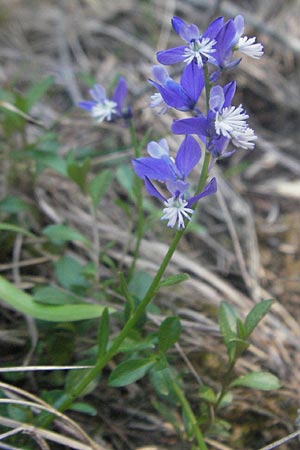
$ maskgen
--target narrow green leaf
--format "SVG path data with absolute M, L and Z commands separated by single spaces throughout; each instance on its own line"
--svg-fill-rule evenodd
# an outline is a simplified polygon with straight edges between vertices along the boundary
M 244 340 L 247 338 L 247 335 L 245 326 L 243 322 L 240 318 L 237 318 L 236 324 L 237 328 L 237 333 L 238 337 Z
M 151 383 L 156 391 L 157 392 L 161 395 L 166 396 L 169 394 L 170 390 L 170 370 L 168 367 L 164 369 L 160 370 L 156 370 L 154 366 L 151 370 L 151 374 L 150 379 L 151 379 Z
M 98 355 L 97 359 L 101 358 L 105 353 L 106 351 L 109 338 L 109 312 L 107 307 L 105 307 L 101 318 L 98 330 Z
M 164 287 L 171 286 L 178 284 L 185 281 L 189 278 L 189 275 L 184 273 L 180 274 L 174 275 L 169 276 L 160 282 L 160 287 Z
M 87 403 L 83 402 L 76 402 L 75 404 L 74 402 L 70 408 L 73 412 L 74 411 L 86 414 L 92 416 L 96 416 L 97 414 L 97 409 L 95 408 L 91 405 Z
M 114 369 L 109 378 L 109 382 L 108 383 L 110 386 L 117 387 L 125 386 L 129 384 L 133 383 L 138 380 L 145 376 L 145 375 L 155 363 L 154 361 L 147 358 L 138 358 L 126 361 L 122 363 Z
M 110 170 L 103 170 L 102 172 L 97 175 L 89 182 L 88 187 L 88 191 L 91 197 L 94 209 L 98 207 L 99 203 L 107 190 L 110 183 L 111 183 L 112 177 L 112 171 Z
M 224 341 L 226 345 L 228 344 L 230 340 L 236 336 L 236 325 L 237 315 L 233 307 L 229 304 L 225 302 L 222 302 L 219 308 L 218 319 L 221 333 Z
M 54 305 L 77 304 L 81 301 L 72 293 L 61 289 L 55 286 L 46 286 L 44 287 L 40 287 L 36 289 L 34 294 L 32 298 L 34 302 L 41 303 L 39 304 Z
M 176 316 L 172 317 L 169 317 L 164 320 L 160 326 L 158 330 L 158 346 L 160 351 L 164 353 L 172 346 L 177 342 L 180 336 L 181 330 L 181 324 L 179 318 Z
M 104 307 L 100 305 L 86 304 L 68 305 L 54 306 L 42 305 L 34 301 L 32 296 L 19 289 L 0 275 L 0 298 L 11 307 L 22 313 L 26 314 L 37 319 L 54 322 L 68 322 L 91 319 L 101 317 Z M 113 312 L 112 308 L 109 312 Z
M 264 317 L 269 311 L 274 301 L 271 299 L 268 300 L 264 300 L 259 303 L 256 304 L 253 308 L 248 314 L 245 321 L 245 327 L 247 335 L 248 336 L 251 334 L 258 324 Z
M 76 241 L 84 243 L 86 246 L 90 247 L 91 243 L 86 237 L 79 232 L 73 228 L 65 225 L 56 224 L 54 225 L 50 225 L 44 228 L 42 232 L 45 236 L 47 236 L 50 241 L 56 244 L 62 244 L 68 241 Z
M 23 228 L 20 227 L 13 224 L 3 222 L 1 223 L 0 224 L 0 230 L 5 231 L 11 231 L 16 233 L 20 233 L 25 235 L 31 238 L 36 238 L 36 236 L 32 233 Z
M 230 387 L 244 387 L 262 390 L 267 390 L 265 391 L 279 389 L 281 386 L 280 380 L 274 375 L 268 372 L 252 372 L 236 379 L 230 384 Z
M 117 179 L 120 184 L 125 190 L 128 194 L 131 199 L 135 201 L 134 190 L 134 179 L 135 179 L 133 170 L 127 165 L 122 165 L 117 169 L 116 173 Z

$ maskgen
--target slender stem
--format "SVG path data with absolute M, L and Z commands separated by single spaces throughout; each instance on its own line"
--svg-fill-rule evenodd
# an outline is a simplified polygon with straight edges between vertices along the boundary
M 198 445 L 197 449 L 202 450 L 207 450 L 207 446 L 206 445 L 195 416 L 191 408 L 189 403 L 184 394 L 184 393 L 177 383 L 174 380 L 173 385 L 173 387 L 176 394 L 183 410 L 185 413 L 192 428 L 195 437 L 197 441 Z
M 143 203 L 143 196 L 142 192 L 143 184 L 142 180 L 139 177 L 135 176 L 135 190 L 137 205 L 137 215 L 138 215 L 137 219 L 136 240 L 135 248 L 133 253 L 133 257 L 131 266 L 129 270 L 128 277 L 130 279 L 134 271 L 139 254 L 139 251 L 144 229 Z M 132 144 L 134 152 L 136 158 L 140 157 L 140 145 L 137 139 L 133 120 L 131 120 L 129 124 L 129 128 L 131 139 Z
M 75 387 L 69 392 L 65 394 L 56 402 L 54 406 L 61 411 L 66 410 L 73 402 L 85 389 L 93 379 L 97 377 L 105 366 L 117 353 L 122 343 L 142 315 L 158 289 L 162 277 L 173 255 L 184 232 L 184 229 L 177 231 L 165 256 L 145 296 L 137 308 L 127 322 L 119 334 L 113 342 L 109 350 L 97 361 L 95 366 L 91 370 L 87 372 Z M 43 419 L 39 425 L 46 427 L 53 420 L 53 416 L 49 415 Z
M 53 405 L 61 411 L 67 410 L 73 402 L 85 389 L 101 372 L 108 362 L 117 354 L 122 343 L 144 312 L 159 288 L 159 284 L 164 273 L 186 229 L 181 229 L 176 232 L 168 250 L 147 292 L 135 311 L 132 314 L 117 337 L 113 341 L 111 346 L 107 352 L 98 359 L 95 366 L 84 375 L 77 385 L 70 391 L 66 393 Z M 139 250 L 143 227 L 142 189 L 142 184 L 137 185 L 138 213 L 138 231 L 139 235 L 136 244 L 133 263 L 131 269 L 131 273 L 135 265 Z M 207 450 L 201 433 L 189 404 L 180 390 L 179 394 L 182 405 L 188 413 L 192 421 L 195 435 L 201 450 Z M 206 152 L 198 185 L 198 193 L 203 189 L 207 178 L 210 158 L 210 154 Z M 139 157 L 140 148 L 136 136 L 134 127 L 132 122 L 130 122 L 130 133 L 136 157 Z M 208 100 L 210 87 L 209 80 L 209 75 L 206 68 L 205 77 L 206 95 Z M 41 420 L 41 426 L 47 426 L 53 419 L 53 415 L 49 414 Z
M 222 387 L 220 394 L 218 397 L 218 399 L 214 406 L 215 406 L 215 412 L 218 407 L 226 394 L 230 383 L 231 374 L 234 368 L 236 361 L 237 360 L 235 360 L 230 363 L 226 372 L 223 378 Z

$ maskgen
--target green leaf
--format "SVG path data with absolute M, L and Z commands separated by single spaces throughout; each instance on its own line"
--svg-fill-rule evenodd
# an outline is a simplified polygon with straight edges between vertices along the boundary
M 26 98 L 27 107 L 27 111 L 25 112 L 30 111 L 30 110 L 35 103 L 40 99 L 53 84 L 54 82 L 54 77 L 52 76 L 48 76 L 40 81 L 40 82 L 36 83 L 30 88 L 28 90 L 25 96 Z
M 134 182 L 135 178 L 133 170 L 127 165 L 121 165 L 117 170 L 116 175 L 117 179 L 120 184 L 128 194 L 131 200 L 135 200 L 134 189 Z
M 55 273 L 57 278 L 59 282 L 64 288 L 69 289 L 75 286 L 86 287 L 88 284 L 86 279 L 82 274 L 84 267 L 75 259 L 71 257 L 67 256 L 62 256 L 59 260 L 55 262 Z
M 236 336 L 236 327 L 237 315 L 235 309 L 229 304 L 225 302 L 221 302 L 219 309 L 218 318 L 221 333 L 224 341 L 226 345 L 230 342 L 230 340 Z
M 211 404 L 215 404 L 217 400 L 215 392 L 208 386 L 204 385 L 201 385 L 199 389 L 199 394 L 200 398 Z
M 268 372 L 252 372 L 236 379 L 230 384 L 230 387 L 245 387 L 262 390 L 266 390 L 266 391 L 278 389 L 282 386 L 281 385 L 280 380 L 274 375 Z
M 148 358 L 137 358 L 126 361 L 122 363 L 114 369 L 109 378 L 109 382 L 108 383 L 110 386 L 117 387 L 125 386 L 135 382 L 145 376 L 145 375 L 155 363 L 154 361 Z
M 16 233 L 20 233 L 25 235 L 31 238 L 36 238 L 36 236 L 32 233 L 23 228 L 20 227 L 13 224 L 3 222 L 1 223 L 0 224 L 0 230 L 7 231 L 11 231 Z
M 67 170 L 67 172 L 70 178 L 80 187 L 81 191 L 85 194 L 87 189 L 87 176 L 90 166 L 90 160 L 91 159 L 87 158 L 81 163 L 73 161 L 68 161 Z
M 269 311 L 274 301 L 271 299 L 268 300 L 264 300 L 259 303 L 256 304 L 253 308 L 248 314 L 245 321 L 245 327 L 247 335 L 248 336 L 251 334 L 258 324 L 264 317 Z
M 58 225 L 50 225 L 44 228 L 42 232 L 52 242 L 59 245 L 64 243 L 68 241 L 78 241 L 84 243 L 87 247 L 91 247 L 91 243 L 86 237 L 73 228 L 65 225 L 56 224 Z
M 225 302 L 222 302 L 219 308 L 218 317 L 221 334 L 226 347 L 230 363 L 233 362 L 236 356 L 237 345 L 235 341 L 237 337 L 237 315 L 235 309 L 229 304 Z
M 75 305 L 68 305 L 54 306 L 42 305 L 34 301 L 32 296 L 19 289 L 0 275 L 0 299 L 1 299 L 10 306 L 20 312 L 28 315 L 37 319 L 54 322 L 70 322 L 101 317 L 104 307 L 100 305 L 92 304 L 86 304 L 82 303 Z M 109 312 L 113 312 L 112 308 Z
M 236 324 L 237 330 L 237 334 L 240 339 L 245 340 L 247 338 L 247 334 L 245 326 L 243 322 L 240 318 L 237 318 Z
M 175 377 L 171 370 L 168 366 L 161 368 L 162 367 L 157 367 L 156 363 L 155 366 L 151 368 L 150 377 L 151 383 L 157 393 L 164 396 L 168 396 L 173 389 L 172 385 Z
M 122 353 L 132 353 L 155 348 L 155 344 L 157 343 L 157 338 L 156 334 L 149 334 L 144 338 L 140 337 L 140 333 L 135 333 L 137 334 L 136 338 L 132 337 L 134 336 L 134 332 L 132 332 L 130 336 L 130 337 L 125 338 L 123 342 L 119 348 L 119 352 Z
M 22 199 L 16 196 L 7 196 L 0 201 L 0 210 L 4 212 L 10 213 L 12 214 L 27 211 L 31 209 L 31 205 Z
M 185 281 L 189 278 L 189 275 L 184 273 L 182 274 L 180 274 L 168 276 L 168 277 L 161 281 L 160 286 L 160 287 L 164 287 L 171 286 L 178 284 Z
M 180 321 L 178 317 L 174 316 L 175 317 L 169 317 L 164 320 L 161 324 L 158 331 L 158 346 L 160 351 L 164 353 L 177 342 L 180 336 L 181 330 L 182 329 Z
M 89 182 L 88 187 L 88 191 L 91 197 L 94 209 L 98 207 L 99 203 L 107 190 L 110 183 L 111 183 L 112 177 L 112 171 L 110 170 L 103 170 L 102 172 L 97 175 Z
M 91 405 L 87 403 L 83 402 L 76 402 L 75 404 L 74 402 L 70 408 L 73 412 L 74 411 L 86 414 L 92 416 L 96 416 L 97 414 L 97 409 L 95 408 Z
M 101 358 L 105 353 L 107 348 L 107 346 L 109 339 L 109 312 L 107 307 L 106 307 L 103 312 L 100 322 L 98 330 L 98 354 L 97 359 Z
M 38 287 L 35 291 L 33 297 L 33 301 L 41 304 L 54 305 L 76 304 L 81 302 L 78 297 L 75 296 L 70 292 L 65 291 L 57 287 L 53 286 L 46 286 L 44 287 Z

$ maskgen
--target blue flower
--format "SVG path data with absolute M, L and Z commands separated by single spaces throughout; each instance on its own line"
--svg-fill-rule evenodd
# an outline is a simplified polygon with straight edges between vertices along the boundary
M 150 79 L 149 81 L 159 92 L 152 95 L 150 106 L 153 108 L 158 108 L 158 114 L 164 114 L 170 106 L 181 111 L 185 111 L 194 110 L 205 84 L 203 70 L 199 68 L 196 63 L 193 62 L 184 68 L 180 81 L 180 83 L 175 82 L 169 75 L 165 67 L 158 65 L 153 66 L 152 71 L 155 81 Z
M 232 100 L 236 89 L 236 82 L 231 82 L 224 86 L 224 88 L 218 85 L 211 87 L 209 105 L 209 111 L 206 117 L 196 117 L 173 121 L 172 130 L 175 134 L 197 134 L 204 142 L 207 141 L 207 148 L 212 154 L 214 158 L 229 156 L 235 151 L 235 147 L 239 147 L 245 149 L 253 149 L 256 137 L 253 131 L 248 125 L 247 120 L 249 117 L 241 105 L 237 107 L 231 105 Z M 234 147 L 231 151 L 227 152 L 228 144 L 232 143 Z
M 207 62 L 215 63 L 214 57 L 216 40 L 215 37 L 222 26 L 224 19 L 221 17 L 212 22 L 204 33 L 200 34 L 198 27 L 194 24 L 188 25 L 185 21 L 178 17 L 174 16 L 172 20 L 172 24 L 174 31 L 188 44 L 185 45 L 162 51 L 157 52 L 157 60 L 162 64 L 169 65 L 181 62 L 188 64 L 196 62 L 199 67 L 203 67 L 203 64 Z
M 216 43 L 215 48 L 214 59 L 219 69 L 211 75 L 211 81 L 216 82 L 222 71 L 230 69 L 239 64 L 242 58 L 240 58 L 233 60 L 233 53 L 238 50 L 242 53 L 253 58 L 258 59 L 263 55 L 263 48 L 262 44 L 256 42 L 256 37 L 249 38 L 246 36 L 242 36 L 244 32 L 244 17 L 238 14 L 234 19 L 229 19 L 220 29 L 215 37 Z
M 190 220 L 194 211 L 192 207 L 199 199 L 216 192 L 216 180 L 212 179 L 211 181 L 201 193 L 191 196 L 189 190 L 190 184 L 185 180 L 192 170 L 199 161 L 201 156 L 201 150 L 196 140 L 191 136 L 186 136 L 181 145 L 174 160 L 170 155 L 167 142 L 164 138 L 158 142 L 153 141 L 148 144 L 147 149 L 150 157 L 137 158 L 132 161 L 134 169 L 137 175 L 144 180 L 146 189 L 150 195 L 154 196 L 164 202 L 164 206 L 162 220 L 168 220 L 168 226 L 173 227 L 177 224 L 178 229 L 185 227 L 185 219 Z M 156 187 L 152 181 L 163 182 L 171 195 L 170 198 L 165 197 Z
M 106 92 L 104 87 L 100 84 L 96 84 L 89 92 L 93 100 L 79 102 L 78 106 L 90 112 L 92 117 L 95 118 L 98 123 L 105 121 L 113 121 L 120 117 L 126 118 L 130 118 L 130 109 L 124 109 L 124 101 L 127 94 L 127 85 L 126 80 L 122 77 L 120 77 L 116 86 L 115 90 L 111 99 L 107 98 Z

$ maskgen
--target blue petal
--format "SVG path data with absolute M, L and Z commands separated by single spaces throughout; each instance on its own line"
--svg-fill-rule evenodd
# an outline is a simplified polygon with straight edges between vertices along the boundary
M 176 16 L 175 15 L 172 19 L 172 25 L 175 32 L 184 40 L 189 43 L 193 40 L 201 38 L 200 37 L 200 33 L 198 28 L 195 24 L 187 25 L 187 23 L 182 19 Z
M 201 150 L 199 145 L 195 139 L 191 136 L 187 135 L 183 141 L 178 151 L 176 158 L 175 163 L 183 179 L 185 179 L 191 171 L 199 161 L 201 156 Z
M 222 68 L 226 68 L 230 63 L 232 56 L 232 42 L 235 35 L 235 26 L 231 18 L 220 30 L 216 37 L 217 43 L 215 47 L 216 51 L 213 55 L 217 62 L 218 62 L 218 66 Z
M 173 181 L 168 181 L 166 182 L 166 186 L 168 190 L 172 195 L 174 197 L 185 196 L 189 196 L 188 190 L 189 188 L 189 183 L 179 180 L 174 181 L 172 180 Z
M 204 32 L 202 36 L 203 38 L 206 37 L 212 39 L 214 39 L 219 31 L 223 25 L 224 21 L 224 18 L 222 17 L 218 17 L 220 18 L 215 19 L 208 27 L 206 31 Z
M 225 101 L 223 107 L 227 107 L 231 106 L 231 103 L 236 90 L 236 82 L 234 81 L 225 85 L 224 88 Z
M 141 157 L 143 158 L 133 159 L 132 163 L 135 171 L 138 176 L 142 179 L 146 177 L 153 180 L 164 181 L 177 178 L 175 173 L 176 169 L 173 163 L 164 159 L 160 159 L 148 157 Z
M 170 77 L 166 68 L 160 65 L 154 65 L 152 68 L 152 73 L 156 81 L 162 85 L 166 84 L 165 83 Z
M 127 94 L 127 89 L 128 91 L 126 79 L 122 77 L 120 77 L 116 86 L 113 97 L 112 99 L 117 103 L 119 112 L 122 112 L 124 101 Z
M 219 111 L 223 108 L 225 100 L 225 97 L 223 88 L 219 85 L 212 87 L 210 93 L 209 106 L 211 111 Z
M 158 142 L 154 141 L 150 141 L 147 146 L 147 151 L 149 155 L 153 158 L 157 158 L 158 159 L 166 157 L 169 158 L 169 149 L 167 141 L 164 139 L 162 139 Z
M 236 32 L 235 36 L 232 43 L 233 46 L 236 45 L 239 39 L 244 33 L 244 19 L 242 15 L 237 15 L 234 19 L 234 24 Z
M 79 102 L 78 105 L 79 107 L 84 109 L 88 111 L 91 111 L 94 106 L 97 105 L 97 102 L 93 101 L 81 101 L 83 102 Z
M 157 52 L 156 57 L 157 55 L 157 60 L 162 64 L 169 65 L 174 64 L 180 62 L 182 62 L 185 58 L 184 54 L 186 49 L 186 46 L 179 46 L 181 47 L 177 47 L 170 49 L 166 50 Z
M 148 193 L 153 196 L 159 199 L 160 200 L 165 201 L 167 200 L 156 188 L 149 179 L 148 177 L 145 177 L 144 182 L 145 183 L 145 187 Z
M 105 89 L 102 85 L 98 84 L 95 84 L 93 88 L 89 90 L 89 92 L 91 96 L 96 102 L 100 102 L 106 99 L 106 93 Z
M 195 134 L 201 136 L 206 136 L 207 128 L 208 124 L 206 118 L 194 117 L 196 118 L 190 118 L 178 120 L 173 121 L 173 123 L 171 127 L 173 133 L 176 134 Z
M 198 64 L 194 61 L 191 63 L 186 65 L 183 72 L 181 79 L 181 84 L 183 88 L 188 95 L 193 101 L 195 103 L 197 103 L 203 89 L 205 82 L 204 77 L 203 68 L 199 68 Z
M 194 205 L 198 200 L 207 196 L 213 194 L 217 191 L 217 183 L 215 178 L 212 178 L 212 179 L 204 189 L 203 191 L 195 196 L 190 198 L 188 202 L 187 207 L 190 207 Z
M 193 109 L 194 103 L 190 98 L 184 91 L 181 85 L 170 79 L 167 82 L 165 86 L 156 86 L 160 93 L 163 99 L 167 104 L 169 106 L 182 111 L 187 111 Z

